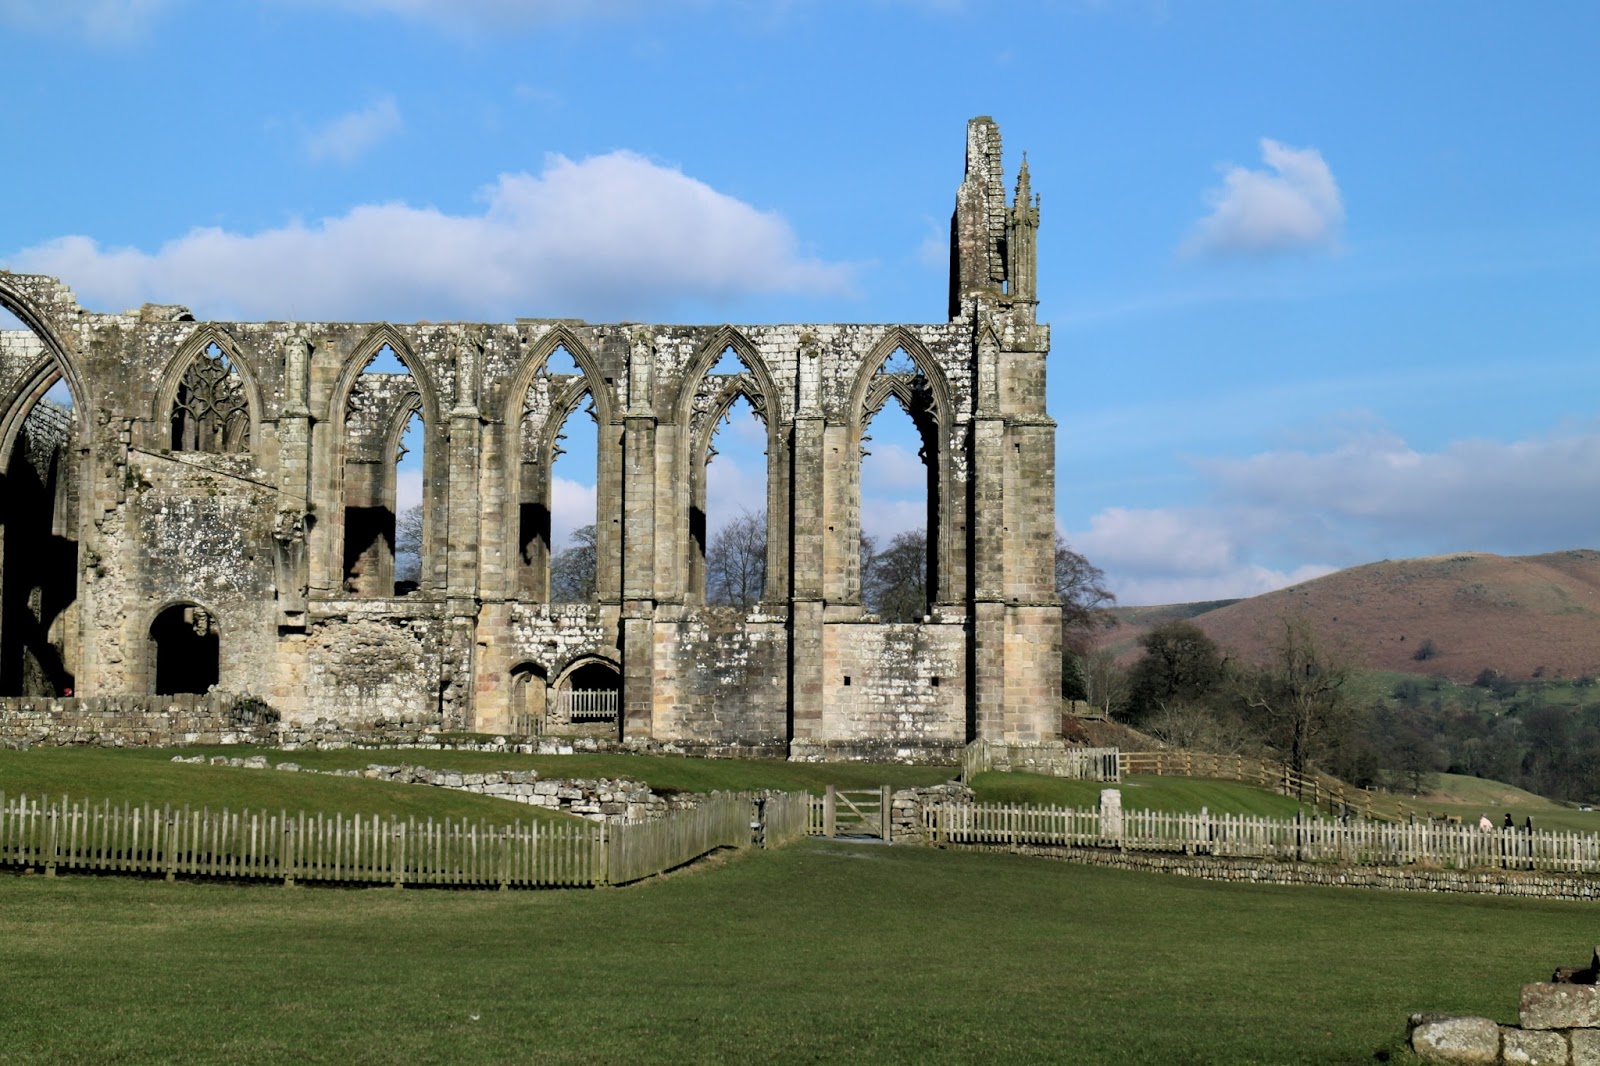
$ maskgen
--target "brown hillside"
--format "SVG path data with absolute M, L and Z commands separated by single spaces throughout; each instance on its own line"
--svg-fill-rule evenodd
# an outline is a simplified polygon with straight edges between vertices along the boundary
M 1344 570 L 1315 580 L 1191 615 L 1194 622 L 1235 655 L 1258 660 L 1270 649 L 1277 620 L 1292 610 L 1306 614 L 1326 640 L 1348 648 L 1360 667 L 1444 676 L 1468 683 L 1487 667 L 1513 678 L 1564 677 L 1600 674 L 1600 551 L 1583 549 L 1535 556 L 1505 557 L 1484 553 L 1467 553 L 1369 564 Z M 1133 640 L 1153 623 L 1141 617 L 1108 632 L 1101 643 L 1131 653 Z M 1437 654 L 1421 662 L 1414 655 L 1429 640 Z M 1157 621 L 1183 614 L 1150 612 Z

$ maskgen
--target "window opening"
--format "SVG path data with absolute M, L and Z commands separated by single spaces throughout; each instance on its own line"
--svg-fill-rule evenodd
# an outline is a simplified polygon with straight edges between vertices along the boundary
M 428 502 L 425 487 L 427 436 L 420 391 L 415 378 L 391 345 L 385 344 L 376 351 L 352 385 L 346 410 L 343 480 L 344 514 L 343 590 L 357 597 L 386 597 L 410 593 L 425 583 L 428 548 Z
M 767 573 L 767 428 L 746 396 L 738 395 L 716 425 L 708 445 L 705 470 L 706 518 L 712 534 L 705 552 L 705 597 L 708 604 L 736 607 L 747 610 L 754 607 L 764 598 Z
M 936 582 L 935 558 L 938 480 L 935 456 L 937 433 L 931 397 L 925 377 L 904 349 L 895 349 L 878 370 L 868 389 L 868 405 L 861 436 L 860 475 L 861 519 L 859 565 L 861 596 L 864 607 L 885 622 L 919 622 L 928 612 Z
M 617 723 L 619 719 L 621 687 L 619 673 L 609 662 L 591 661 L 572 670 L 563 682 L 559 692 L 556 719 L 560 724 L 574 726 Z
M 0 696 L 72 696 L 78 655 L 78 572 L 79 464 L 77 460 L 78 426 L 73 395 L 59 372 L 27 410 L 4 463 L 5 491 L 0 494 L 0 603 Z M 0 347 L 13 345 L 42 346 L 29 332 L 0 338 Z
M 250 419 L 242 376 L 224 351 L 214 341 L 193 357 L 179 382 L 171 414 L 171 450 L 213 453 L 232 453 L 249 451 Z

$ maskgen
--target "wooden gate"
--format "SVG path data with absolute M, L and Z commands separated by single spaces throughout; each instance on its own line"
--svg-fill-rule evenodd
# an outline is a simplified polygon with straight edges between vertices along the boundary
M 892 828 L 891 811 L 891 788 L 886 785 L 876 789 L 838 789 L 829 784 L 824 797 L 824 835 L 828 837 L 848 836 L 853 837 L 876 837 L 889 842 Z

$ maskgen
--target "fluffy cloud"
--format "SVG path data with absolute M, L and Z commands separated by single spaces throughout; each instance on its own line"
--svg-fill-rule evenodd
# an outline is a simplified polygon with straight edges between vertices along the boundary
M 169 0 L 0 0 L 0 23 L 24 31 L 81 35 L 96 43 L 105 44 L 125 43 L 141 36 L 155 16 L 169 4 Z
M 365 108 L 347 113 L 310 132 L 305 141 L 306 154 L 314 161 L 330 160 L 343 164 L 350 164 L 388 137 L 400 131 L 403 125 L 399 110 L 392 96 L 384 96 Z
M 576 161 L 558 155 L 549 157 L 541 174 L 505 174 L 483 192 L 483 213 L 455 215 L 399 203 L 360 205 L 344 215 L 248 234 L 204 227 L 168 242 L 152 253 L 132 248 L 105 248 L 86 236 L 61 237 L 5 257 L 14 268 L 66 277 L 88 306 L 119 310 L 148 301 L 187 303 L 205 318 L 338 319 L 496 318 L 556 313 L 600 319 L 649 318 L 686 300 L 726 304 L 755 292 L 837 293 L 849 290 L 852 268 L 801 256 L 788 223 L 673 169 L 624 150 Z
M 595 486 L 556 476 L 551 479 L 551 543 L 555 552 L 570 546 L 571 533 L 574 529 L 595 523 L 597 511 L 597 491 Z
M 1210 491 L 1207 503 L 1182 508 L 1108 508 L 1092 517 L 1086 530 L 1068 533 L 1073 545 L 1107 573 L 1109 585 L 1125 605 L 1247 596 L 1307 580 L 1338 568 L 1376 560 L 1472 550 L 1521 555 L 1594 545 L 1600 509 L 1600 428 L 1579 428 L 1521 441 L 1458 439 L 1435 451 L 1418 450 L 1393 433 L 1368 430 L 1320 450 L 1279 450 L 1237 459 L 1209 459 L 1196 464 Z
M 1183 249 L 1190 254 L 1268 254 L 1315 247 L 1332 247 L 1345 217 L 1339 186 L 1319 151 L 1314 148 L 1296 149 L 1264 137 L 1260 143 L 1266 169 L 1254 170 L 1236 165 L 1225 168 L 1222 185 L 1207 194 L 1212 212 L 1198 223 Z

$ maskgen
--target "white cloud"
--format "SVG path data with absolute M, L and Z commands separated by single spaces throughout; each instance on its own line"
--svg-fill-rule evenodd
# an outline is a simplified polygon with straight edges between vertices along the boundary
M 584 484 L 557 476 L 551 479 L 551 543 L 554 551 L 559 551 L 570 545 L 571 534 L 574 529 L 595 523 L 597 511 L 597 491 L 594 485 Z
M 1206 194 L 1212 210 L 1197 225 L 1182 249 L 1188 254 L 1266 254 L 1318 247 L 1333 247 L 1345 217 L 1339 186 L 1317 148 L 1296 149 L 1265 137 L 1260 141 L 1263 160 L 1268 169 L 1256 170 L 1234 165 L 1225 169 L 1222 185 Z
M 347 113 L 310 132 L 305 139 L 305 151 L 313 162 L 329 160 L 348 165 L 390 136 L 403 129 L 402 118 L 393 97 L 385 95 L 365 108 Z
M 1419 450 L 1392 433 L 1367 428 L 1320 450 L 1275 450 L 1237 459 L 1208 459 L 1195 464 L 1211 490 L 1208 502 L 1186 507 L 1140 509 L 1109 507 L 1092 517 L 1087 530 L 1068 533 L 1072 544 L 1107 574 L 1109 585 L 1125 605 L 1249 596 L 1306 580 L 1342 567 L 1373 561 L 1471 550 L 1513 555 L 1600 546 L 1600 427 L 1582 427 L 1518 441 L 1458 439 L 1434 451 Z
M 861 489 L 864 496 L 870 498 L 879 494 L 902 495 L 909 493 L 925 494 L 928 482 L 927 466 L 914 450 L 898 444 L 873 441 L 866 445 L 871 453 L 861 463 Z
M 1373 544 L 1384 540 L 1433 545 L 1440 551 L 1472 549 L 1501 552 L 1533 552 L 1592 545 L 1600 524 L 1600 428 L 1564 429 L 1546 437 L 1507 442 L 1481 438 L 1455 440 L 1436 452 L 1418 451 L 1392 432 L 1365 431 L 1323 451 L 1273 451 L 1237 460 L 1213 460 L 1203 465 L 1223 501 L 1289 514 L 1302 514 L 1329 528 L 1355 526 L 1367 531 Z
M 184 303 L 203 317 L 286 319 L 394 319 L 496 318 L 557 313 L 598 319 L 649 318 L 686 300 L 728 304 L 753 293 L 841 293 L 849 290 L 852 268 L 801 256 L 788 223 L 686 175 L 624 150 L 577 161 L 550 155 L 541 174 L 505 174 L 483 192 L 483 212 L 459 215 L 398 203 L 360 205 L 338 216 L 246 235 L 205 227 L 169 241 L 153 253 L 131 248 L 105 248 L 85 235 L 58 238 L 5 257 L 15 269 L 53 274 L 67 280 L 88 306 L 119 310 L 148 301 Z
M 0 23 L 25 31 L 81 35 L 98 44 L 122 44 L 139 38 L 170 0 L 0 0 Z

